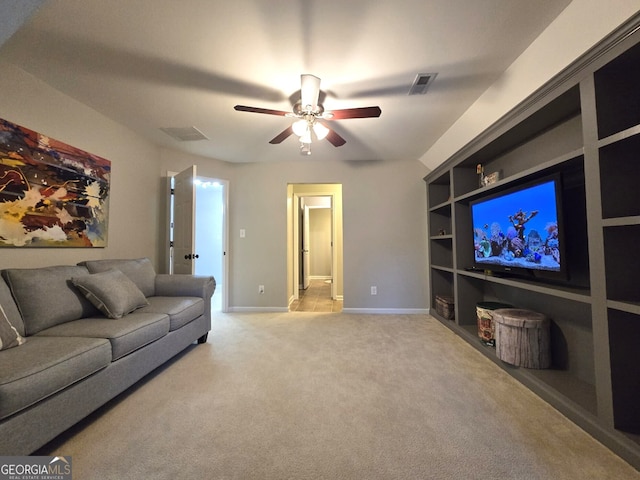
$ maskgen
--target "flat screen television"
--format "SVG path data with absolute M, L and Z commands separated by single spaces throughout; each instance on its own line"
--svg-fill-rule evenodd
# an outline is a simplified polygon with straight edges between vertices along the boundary
M 555 175 L 488 196 L 470 202 L 473 235 L 474 261 L 474 269 L 486 270 L 524 275 L 545 279 L 563 279 L 567 277 L 567 271 L 564 253 L 564 241 L 562 215 L 562 191 L 560 175 Z

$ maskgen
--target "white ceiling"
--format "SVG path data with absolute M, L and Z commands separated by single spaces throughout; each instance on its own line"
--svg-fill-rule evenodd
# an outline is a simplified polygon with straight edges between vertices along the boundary
M 567 0 L 136 0 L 49 0 L 0 48 L 0 57 L 21 67 L 48 84 L 161 145 L 229 162 L 275 161 L 301 159 L 295 135 L 276 146 L 267 143 L 291 123 L 289 118 L 233 111 L 236 104 L 291 111 L 291 98 L 300 88 L 300 73 L 311 73 L 321 78 L 325 110 L 378 105 L 383 110 L 380 118 L 339 120 L 327 124 L 348 141 L 338 149 L 325 140 L 313 144 L 311 160 L 333 159 L 345 161 L 419 159 L 571 1 Z M 209 140 L 178 142 L 159 128 L 193 126 L 205 134 Z M 417 73 L 438 73 L 425 95 L 407 96 Z

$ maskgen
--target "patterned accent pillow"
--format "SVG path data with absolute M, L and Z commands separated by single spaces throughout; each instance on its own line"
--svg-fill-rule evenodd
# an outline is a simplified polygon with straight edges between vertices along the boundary
M 0 306 L 0 350 L 3 350 L 21 345 L 25 343 L 26 339 L 20 335 L 14 326 L 9 321 L 1 304 Z
M 140 289 L 125 274 L 118 270 L 114 269 L 102 272 L 78 277 L 74 277 L 70 280 L 77 289 L 97 308 L 107 317 L 115 319 L 120 318 L 129 313 L 139 308 L 149 305 L 148 301 Z

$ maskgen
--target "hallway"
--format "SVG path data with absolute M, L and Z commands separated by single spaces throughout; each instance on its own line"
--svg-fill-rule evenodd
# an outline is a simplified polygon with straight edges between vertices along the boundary
M 300 289 L 299 294 L 299 299 L 292 302 L 290 306 L 290 311 L 303 312 L 341 312 L 343 301 L 331 300 L 331 284 L 329 280 L 315 279 L 310 281 L 309 287 L 305 290 Z

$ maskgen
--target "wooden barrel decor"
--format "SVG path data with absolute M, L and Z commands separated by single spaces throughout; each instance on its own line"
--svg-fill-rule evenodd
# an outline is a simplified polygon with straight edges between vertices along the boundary
M 499 359 L 510 364 L 527 368 L 540 369 L 549 368 L 551 364 L 550 339 L 550 320 L 544 314 L 524 309 L 511 308 L 507 309 L 498 309 L 493 312 L 493 318 L 495 325 L 496 354 Z

